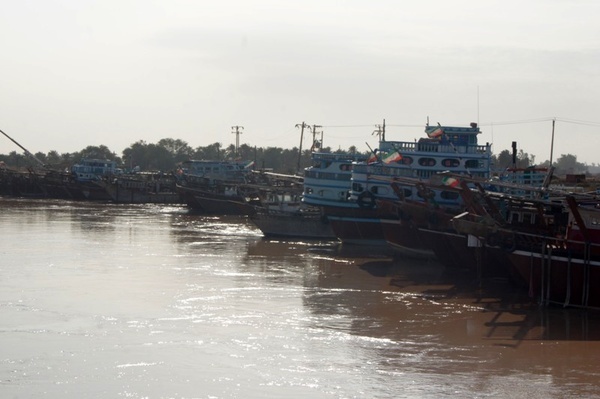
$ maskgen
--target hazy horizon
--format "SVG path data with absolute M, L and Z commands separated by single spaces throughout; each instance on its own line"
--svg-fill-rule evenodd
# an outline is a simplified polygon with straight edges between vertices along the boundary
M 140 139 L 153 144 L 164 138 L 182 139 L 194 148 L 218 142 L 226 146 L 235 142 L 232 126 L 244 126 L 239 143 L 262 147 L 297 148 L 301 132 L 294 126 L 303 122 L 323 126 L 325 147 L 364 150 L 378 142 L 372 131 L 386 119 L 388 140 L 413 140 L 423 136 L 425 122 L 466 126 L 477 121 L 481 128 L 480 143 L 492 142 L 494 154 L 510 148 L 512 140 L 539 162 L 549 159 L 553 118 L 555 122 L 554 160 L 562 154 L 575 154 L 579 162 L 596 163 L 595 135 L 600 128 L 600 121 L 595 121 L 600 88 L 597 70 L 600 59 L 600 3 L 589 1 L 489 1 L 485 2 L 426 0 L 408 5 L 386 0 L 371 3 L 322 1 L 282 2 L 271 0 L 239 1 L 117 1 L 33 0 L 29 2 L 6 2 L 0 6 L 0 58 L 3 68 L 0 90 L 0 128 L 32 152 L 75 152 L 89 145 L 105 145 L 117 154 Z M 0 154 L 20 149 L 0 136 Z M 311 147 L 306 134 L 303 147 Z

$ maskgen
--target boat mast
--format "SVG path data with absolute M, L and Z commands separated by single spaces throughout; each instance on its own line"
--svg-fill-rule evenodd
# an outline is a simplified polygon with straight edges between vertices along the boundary
M 306 128 L 311 128 L 304 122 L 301 123 L 303 124 L 296 124 L 295 126 L 296 128 L 301 127 L 301 133 L 298 158 L 297 163 L 297 173 L 301 172 L 300 171 L 300 164 L 302 153 L 302 146 L 304 130 Z
M 555 129 L 555 123 L 556 119 L 553 119 L 552 122 L 552 131 L 551 140 L 550 159 L 550 166 L 552 166 L 553 158 L 554 137 Z
M 24 151 L 25 155 L 26 155 L 34 160 L 38 163 L 43 167 L 45 168 L 46 166 L 42 161 L 30 152 L 24 147 L 11 137 L 3 131 L 1 129 L 0 132 L 10 140 Z
M 378 136 L 378 140 L 379 142 L 386 141 L 385 138 L 385 118 L 383 121 L 383 125 L 376 125 L 377 129 L 373 132 L 373 135 L 377 135 Z
M 312 131 L 313 143 L 311 149 L 318 148 L 322 149 L 323 147 L 323 130 L 320 131 L 321 135 L 321 136 L 318 147 L 316 146 L 317 140 L 316 136 L 319 132 L 317 130 L 318 128 L 322 128 L 322 126 L 320 125 L 313 125 L 312 127 Z
M 232 126 L 232 130 L 234 129 L 236 130 L 231 133 L 236 134 L 236 140 L 235 153 L 236 159 L 238 158 L 239 154 L 239 136 L 243 133 L 239 130 L 242 129 L 243 131 L 244 127 L 243 126 L 239 126 L 235 125 L 237 126 Z

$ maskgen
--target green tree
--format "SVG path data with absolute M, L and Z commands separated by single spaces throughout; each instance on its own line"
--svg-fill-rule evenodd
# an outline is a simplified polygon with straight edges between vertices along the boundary
M 554 164 L 557 173 L 570 174 L 583 173 L 587 173 L 587 167 L 585 164 L 577 162 L 577 158 L 576 155 L 568 154 L 562 154 L 557 160 Z
M 511 152 L 508 150 L 503 150 L 498 154 L 496 162 L 496 169 L 501 171 L 506 169 L 507 168 L 512 167 L 513 163 Z
M 193 158 L 199 160 L 223 160 L 223 155 L 221 149 L 222 145 L 218 142 L 205 147 L 200 147 L 196 148 L 193 154 Z
M 46 160 L 49 165 L 54 165 L 52 166 L 59 165 L 63 166 L 64 160 L 57 151 L 53 150 L 49 151 L 46 157 Z
M 122 156 L 125 167 L 129 169 L 133 169 L 137 166 L 141 168 L 146 166 L 147 152 L 147 145 L 145 141 L 141 140 L 136 142 L 129 147 L 123 150 Z
M 144 170 L 168 171 L 174 169 L 176 163 L 174 158 L 170 152 L 166 148 L 161 146 L 157 144 L 148 144 L 146 150 L 145 161 L 140 167 Z
M 523 169 L 531 166 L 534 165 L 535 161 L 535 155 L 531 155 L 527 153 L 524 152 L 524 150 L 520 149 L 517 155 L 517 167 L 519 168 L 523 168 Z
M 121 162 L 121 159 L 113 152 L 109 148 L 104 145 L 98 146 L 88 146 L 79 152 L 78 154 L 80 158 L 102 159 L 106 159 L 114 161 Z
M 160 147 L 164 148 L 170 154 L 173 159 L 173 164 L 176 164 L 182 162 L 191 158 L 194 152 L 193 148 L 189 146 L 188 142 L 178 139 L 166 138 L 161 140 L 156 144 Z

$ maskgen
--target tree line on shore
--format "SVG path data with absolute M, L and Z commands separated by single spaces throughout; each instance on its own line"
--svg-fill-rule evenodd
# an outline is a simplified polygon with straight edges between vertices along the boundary
M 311 149 L 303 149 L 300 155 L 299 148 L 285 149 L 277 147 L 253 147 L 243 143 L 239 148 L 232 144 L 226 147 L 217 142 L 207 146 L 194 148 L 181 139 L 164 138 L 156 143 L 148 143 L 141 140 L 124 149 L 120 156 L 104 145 L 87 147 L 78 152 L 61 154 L 54 150 L 47 153 L 39 152 L 31 156 L 13 151 L 6 155 L 0 153 L 0 162 L 10 168 L 26 168 L 40 166 L 37 160 L 52 169 L 64 170 L 84 158 L 115 160 L 124 170 L 161 171 L 166 172 L 175 170 L 184 161 L 192 159 L 216 160 L 235 159 L 254 161 L 257 169 L 269 169 L 277 173 L 293 174 L 310 165 Z M 525 168 L 534 166 L 541 167 L 549 167 L 549 160 L 535 166 L 535 157 L 521 150 L 516 155 L 516 165 L 513 165 L 512 151 L 504 150 L 493 156 L 492 162 L 494 171 L 501 171 L 510 167 Z M 577 161 L 577 156 L 570 154 L 562 154 L 553 164 L 558 174 L 599 172 L 600 165 L 588 165 Z M 328 147 L 319 149 L 324 152 L 353 153 L 361 153 L 353 146 L 346 150 L 333 150 Z M 370 154 L 362 151 L 366 157 Z

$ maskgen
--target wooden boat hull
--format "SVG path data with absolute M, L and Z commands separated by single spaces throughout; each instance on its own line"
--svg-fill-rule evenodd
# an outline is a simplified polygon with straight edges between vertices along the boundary
M 350 207 L 324 207 L 323 210 L 329 221 L 332 229 L 336 237 L 343 243 L 355 245 L 387 245 L 383 231 L 380 218 L 376 210 L 368 208 Z
M 262 232 L 265 237 L 298 238 L 305 239 L 332 240 L 336 240 L 336 237 L 327 218 L 316 214 L 286 213 L 262 212 L 258 211 L 250 219 Z
M 562 251 L 557 253 L 536 251 L 516 250 L 508 255 L 515 269 L 525 282 L 531 296 L 538 299 L 543 304 L 551 303 L 566 306 L 589 308 L 600 308 L 600 291 L 593 289 L 600 280 L 600 261 L 592 260 L 585 261 L 580 258 L 572 258 Z
M 120 203 L 127 203 L 131 204 L 148 203 L 178 204 L 183 203 L 181 195 L 173 191 L 167 191 L 153 190 L 144 182 L 116 181 L 118 182 L 106 183 L 106 190 L 110 195 L 113 202 Z
M 189 187 L 177 186 L 177 190 L 182 197 L 184 202 L 192 209 L 205 213 L 223 215 L 240 215 L 245 216 L 255 214 L 255 209 L 254 204 L 249 203 L 244 196 L 236 195 L 228 195 L 210 192 L 211 191 Z
M 406 222 L 398 219 L 380 219 L 381 226 L 386 242 L 390 245 L 397 251 L 405 255 L 410 257 L 428 259 L 437 257 L 432 247 L 424 237 L 420 230 L 407 224 Z
M 376 218 L 368 218 L 345 216 L 328 216 L 332 229 L 336 237 L 343 243 L 357 245 L 387 245 L 383 231 L 380 219 Z

